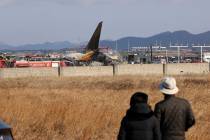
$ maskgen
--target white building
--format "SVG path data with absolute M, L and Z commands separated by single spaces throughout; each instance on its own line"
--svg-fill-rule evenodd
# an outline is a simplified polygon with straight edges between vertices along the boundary
M 210 63 L 210 52 L 207 52 L 203 54 L 203 61 L 206 62 Z

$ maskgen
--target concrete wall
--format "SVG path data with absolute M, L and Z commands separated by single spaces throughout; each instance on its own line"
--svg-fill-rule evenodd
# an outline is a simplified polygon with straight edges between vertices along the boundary
M 7 68 L 5 69 L 0 69 L 0 78 L 9 78 L 28 77 L 52 77 L 59 76 L 59 72 L 58 68 Z M 163 70 L 164 72 L 163 65 L 161 64 L 139 64 L 135 65 L 119 65 L 115 67 L 115 74 L 118 75 L 163 75 Z M 64 67 L 60 69 L 60 76 L 66 77 L 69 76 L 112 76 L 113 74 L 113 66 L 97 66 L 95 67 Z M 209 64 L 207 63 L 199 63 L 191 64 L 193 63 L 188 63 L 184 64 L 183 63 L 179 64 L 167 64 L 165 70 L 167 75 L 188 74 L 205 74 L 209 73 Z
M 190 63 L 181 63 L 179 64 L 167 64 L 166 69 L 167 74 L 171 75 L 182 74 L 204 74 L 209 73 L 209 64 L 207 63 L 192 63 L 194 64 Z
M 113 67 L 111 66 L 96 66 L 94 67 L 65 67 L 61 68 L 61 76 L 65 76 L 63 77 L 70 76 L 112 76 L 113 74 Z
M 133 65 L 119 65 L 117 68 L 117 75 L 158 75 L 163 74 L 163 65 L 161 64 L 137 64 Z
M 3 68 L 5 69 L 0 69 L 0 77 L 3 78 L 11 78 L 28 77 L 47 77 L 58 76 L 58 72 L 57 68 Z

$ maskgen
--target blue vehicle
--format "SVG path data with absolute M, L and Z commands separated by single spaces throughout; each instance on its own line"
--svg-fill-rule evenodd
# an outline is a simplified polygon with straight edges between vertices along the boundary
M 0 140 L 14 140 L 11 129 L 12 128 L 1 120 L 0 121 Z

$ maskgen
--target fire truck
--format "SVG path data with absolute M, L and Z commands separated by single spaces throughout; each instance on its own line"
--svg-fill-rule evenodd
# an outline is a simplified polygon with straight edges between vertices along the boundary
M 72 64 L 72 62 L 66 59 L 62 58 L 54 58 L 39 56 L 24 56 L 22 57 L 17 57 L 15 63 L 14 62 L 14 67 L 62 67 L 71 66 Z

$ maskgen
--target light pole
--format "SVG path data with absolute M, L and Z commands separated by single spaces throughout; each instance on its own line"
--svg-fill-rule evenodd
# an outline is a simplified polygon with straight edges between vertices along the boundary
M 201 60 L 201 64 L 203 61 L 203 48 L 210 48 L 210 46 L 206 46 L 204 43 L 204 46 L 191 46 L 195 48 L 200 48 Z
M 168 50 L 166 48 L 165 52 L 166 58 L 166 63 L 168 63 Z
M 177 45 L 179 46 L 169 46 L 172 48 L 177 48 L 177 51 L 178 63 L 180 63 L 180 48 L 188 48 L 188 46 L 181 46 Z
M 118 43 L 116 39 L 116 53 L 118 50 Z
M 128 38 L 128 53 L 130 50 L 130 42 Z

